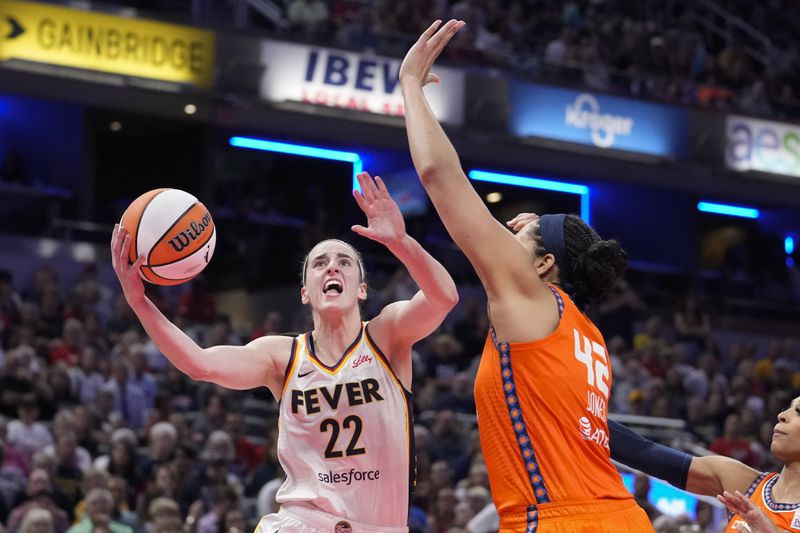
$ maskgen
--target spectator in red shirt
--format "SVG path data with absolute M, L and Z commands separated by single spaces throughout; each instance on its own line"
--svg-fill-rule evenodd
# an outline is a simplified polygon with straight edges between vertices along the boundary
M 740 437 L 739 430 L 740 419 L 738 414 L 731 414 L 726 417 L 724 427 L 723 435 L 714 440 L 710 446 L 710 450 L 715 453 L 733 458 L 753 467 L 758 466 L 758 458 L 753 449 L 750 441 Z
M 211 324 L 217 315 L 216 303 L 214 297 L 209 291 L 206 279 L 201 276 L 194 281 L 190 290 L 181 296 L 177 309 L 178 314 L 195 324 Z

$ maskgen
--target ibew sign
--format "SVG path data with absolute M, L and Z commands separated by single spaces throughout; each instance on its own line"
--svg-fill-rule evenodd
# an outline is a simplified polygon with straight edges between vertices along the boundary
M 386 115 L 404 116 L 404 107 L 398 77 L 401 60 L 324 48 L 267 40 L 262 42 L 261 59 L 267 67 L 261 82 L 261 96 L 271 101 L 294 101 Z M 440 85 L 429 85 L 424 89 L 434 112 L 440 120 L 454 124 L 463 124 L 464 90 L 464 75 L 462 71 L 446 68 L 436 68 L 436 72 L 442 80 Z

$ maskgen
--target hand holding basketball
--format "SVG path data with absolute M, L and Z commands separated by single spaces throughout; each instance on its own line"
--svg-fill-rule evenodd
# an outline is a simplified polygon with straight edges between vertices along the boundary
M 354 190 L 353 193 L 357 203 L 361 209 L 367 216 L 368 227 L 354 225 L 350 228 L 358 234 L 386 245 L 400 240 L 406 235 L 405 222 L 398 206 L 389 193 L 382 179 L 377 176 L 373 179 L 367 172 L 361 172 L 357 177 L 361 190 Z
M 139 270 L 145 258 L 144 256 L 138 257 L 135 262 L 131 265 L 129 261 L 129 252 L 131 244 L 131 236 L 126 229 L 115 223 L 112 235 L 111 245 L 112 265 L 122 287 L 125 298 L 131 306 L 141 302 L 144 298 L 144 286 L 139 274 Z
M 216 240 L 215 224 L 207 208 L 195 197 L 187 192 L 176 189 L 162 188 L 146 192 L 133 201 L 123 214 L 119 224 L 131 238 L 125 250 L 128 254 L 128 262 L 132 265 L 140 256 L 145 258 L 135 270 L 144 280 L 157 285 L 176 285 L 190 280 L 198 275 L 207 266 L 214 252 Z

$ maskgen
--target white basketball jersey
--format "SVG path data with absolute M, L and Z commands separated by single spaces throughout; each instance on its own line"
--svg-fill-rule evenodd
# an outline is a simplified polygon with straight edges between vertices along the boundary
M 278 455 L 287 477 L 276 496 L 277 503 L 306 502 L 328 513 L 363 523 L 386 527 L 406 527 L 414 463 L 412 412 L 410 408 L 410 394 L 404 389 L 388 362 L 368 334 L 365 322 L 356 339 L 333 368 L 316 359 L 310 333 L 302 334 L 295 339 L 280 401 Z

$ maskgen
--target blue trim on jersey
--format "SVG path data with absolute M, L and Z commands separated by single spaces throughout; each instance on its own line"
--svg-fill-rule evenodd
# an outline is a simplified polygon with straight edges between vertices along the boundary
M 800 509 L 800 503 L 793 503 L 789 504 L 787 503 L 775 502 L 772 497 L 772 490 L 774 485 L 781 475 L 777 475 L 766 481 L 763 491 L 765 501 L 769 509 L 775 512 L 786 512 Z
M 492 339 L 500 354 L 501 375 L 503 391 L 510 418 L 523 461 L 527 471 L 536 502 L 537 503 L 528 507 L 526 518 L 526 533 L 535 533 L 538 527 L 538 512 L 537 505 L 550 502 L 549 496 L 541 474 L 518 400 L 511 361 L 510 343 L 498 342 L 493 325 L 490 325 Z M 559 292 L 551 284 L 546 284 L 556 298 L 560 321 L 564 311 L 564 302 Z
M 526 521 L 526 533 L 536 533 L 538 526 L 538 508 L 534 505 L 532 505 L 527 508 Z
M 558 308 L 559 314 L 559 319 L 561 319 L 563 315 L 565 305 L 560 293 L 550 284 L 546 283 L 547 287 L 551 290 L 557 301 Z
M 759 474 L 751 484 L 747 490 L 744 495 L 745 498 L 749 498 L 753 494 L 757 487 L 761 482 L 769 473 L 767 472 Z M 737 515 L 726 509 L 729 523 Z
M 535 455 L 519 403 L 511 363 L 511 356 L 509 343 L 498 343 L 494 329 L 491 327 L 492 338 L 500 354 L 502 385 L 511 423 L 514 430 L 522 458 L 525 465 L 537 504 L 546 503 L 550 501 Z

